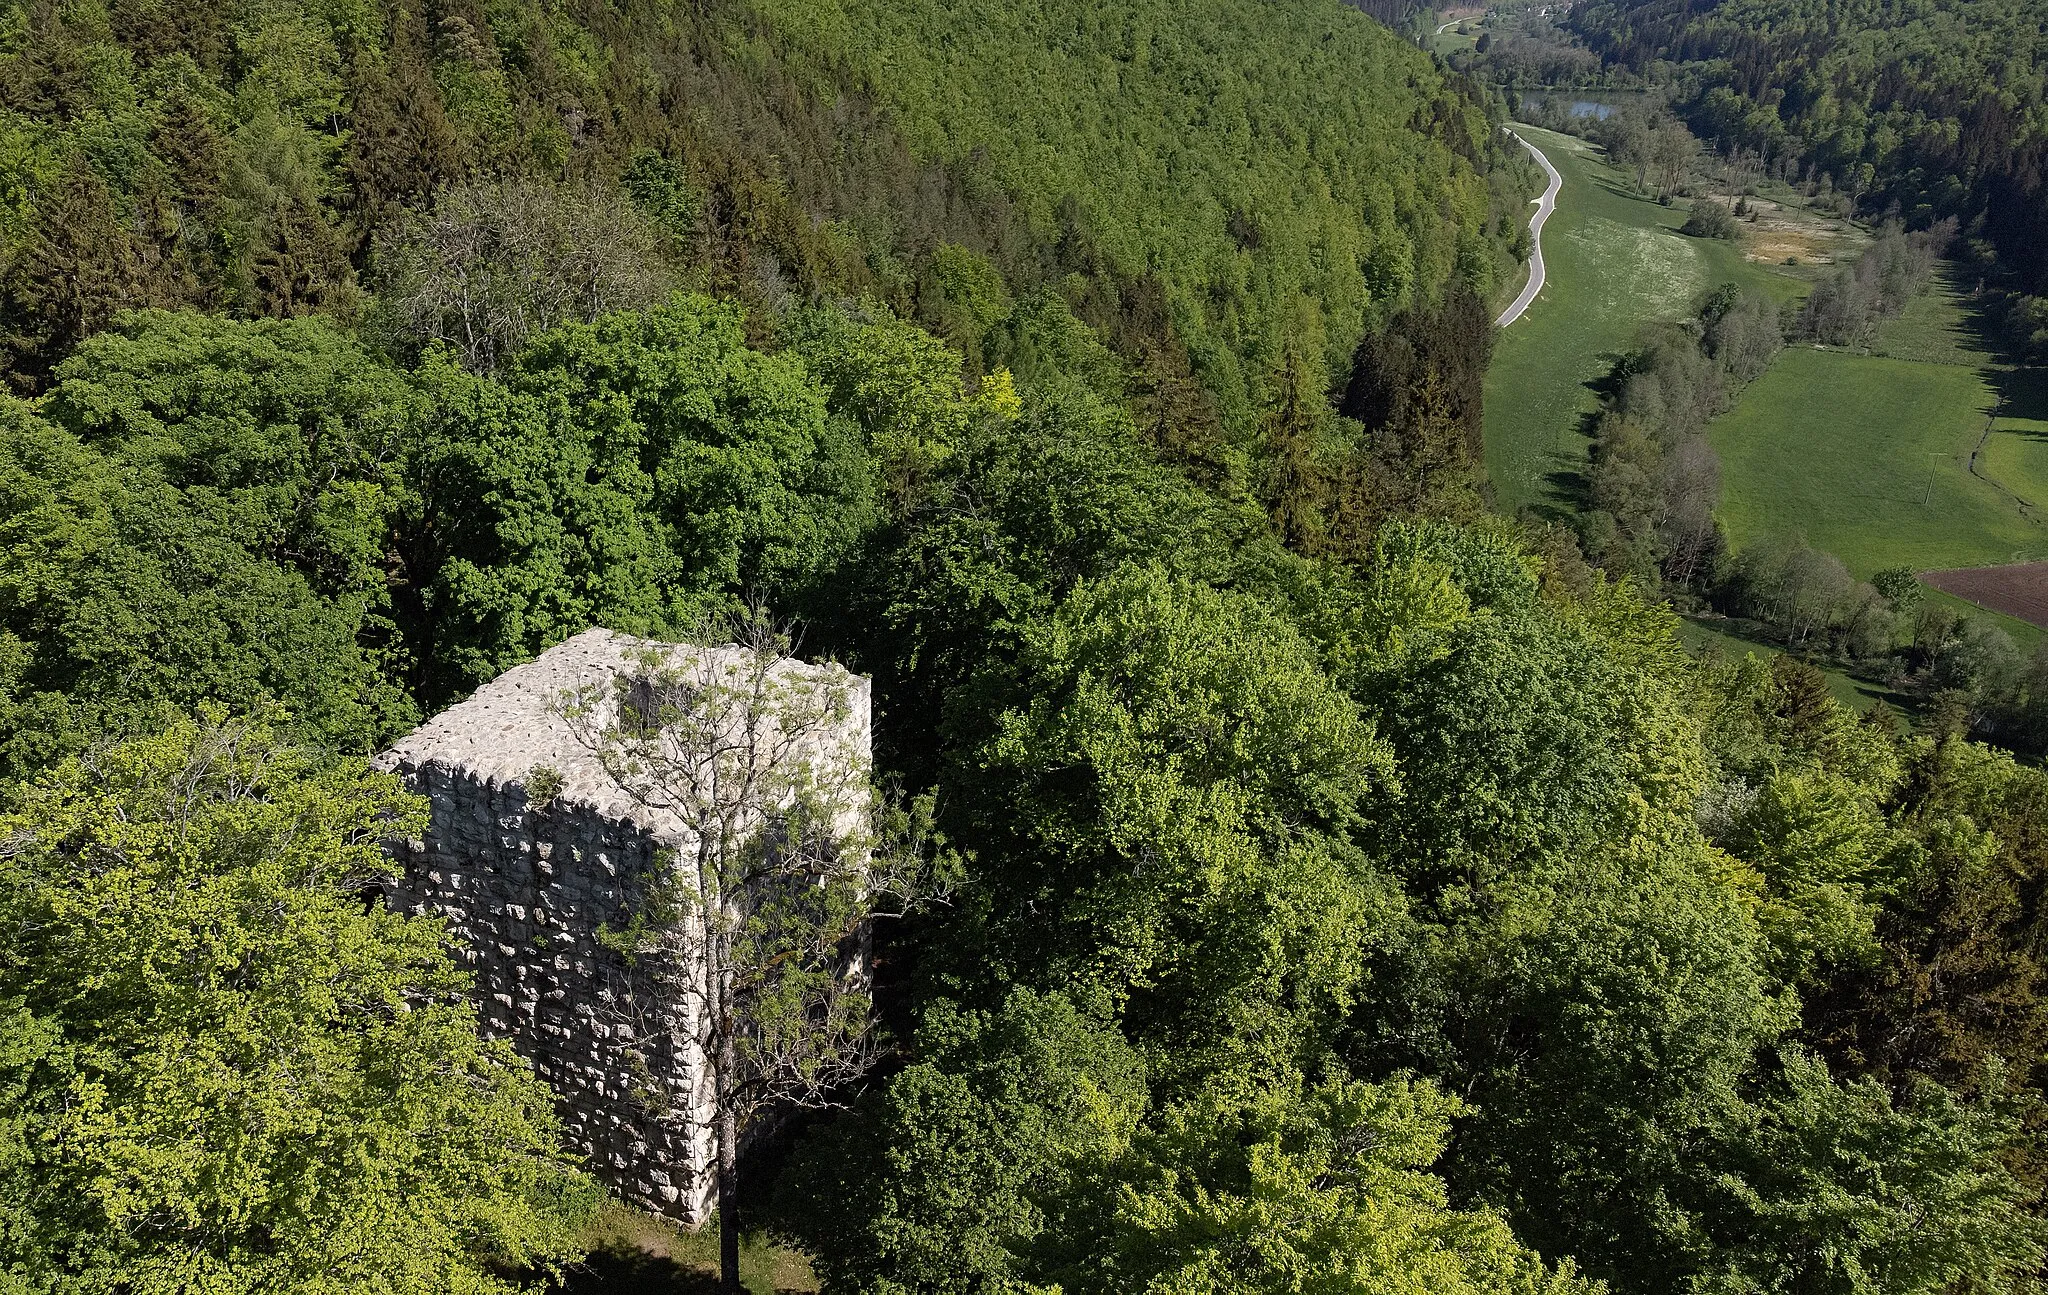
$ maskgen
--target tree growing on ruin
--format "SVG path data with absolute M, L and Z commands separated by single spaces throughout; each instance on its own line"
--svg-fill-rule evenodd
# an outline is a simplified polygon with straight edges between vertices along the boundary
M 674 818 L 684 837 L 627 923 L 602 936 L 637 972 L 622 983 L 615 1008 L 628 1019 L 634 1053 L 650 1079 L 636 1095 L 652 1113 L 713 1146 L 723 1287 L 739 1291 L 738 1152 L 750 1131 L 779 1112 L 832 1105 L 834 1093 L 872 1067 L 880 1051 L 866 962 L 872 922 L 942 898 L 953 869 L 930 826 L 930 797 L 904 804 L 882 797 L 873 778 L 852 676 L 795 663 L 792 637 L 758 610 L 705 623 L 684 651 L 649 648 L 611 690 L 589 690 L 564 705 L 569 724 L 619 787 L 642 807 Z M 694 1053 L 705 1060 L 700 1082 L 682 1103 L 653 1074 L 669 1059 Z

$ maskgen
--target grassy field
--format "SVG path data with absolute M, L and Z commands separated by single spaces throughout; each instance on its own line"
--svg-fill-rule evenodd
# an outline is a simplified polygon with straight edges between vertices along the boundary
M 1527 127 L 1522 132 L 1549 156 L 1564 178 L 1556 210 L 1544 231 L 1547 285 L 1524 316 L 1499 335 L 1487 378 L 1485 428 L 1487 466 L 1501 510 L 1511 513 L 1526 505 L 1559 513 L 1567 508 L 1573 481 L 1586 461 L 1585 417 L 1598 403 L 1594 386 L 1650 322 L 1682 319 L 1717 284 L 1734 281 L 1783 299 L 1801 292 L 1812 274 L 1750 261 L 1737 243 L 1684 237 L 1675 232 L 1687 216 L 1682 204 L 1668 208 L 1632 192 L 1631 179 L 1606 163 L 1598 147 L 1572 136 Z
M 1921 570 L 2048 559 L 2048 374 L 1998 365 L 1967 326 L 1966 302 L 1945 280 L 1880 329 L 1867 354 L 1790 347 L 1709 431 L 1723 464 L 1722 524 L 1737 549 L 1768 535 L 1796 532 L 1839 558 L 1860 578 L 1895 564 Z M 2041 640 L 2041 631 L 2012 618 L 1986 613 L 1931 589 L 1927 597 L 1971 614 L 1988 615 L 2026 648 Z M 1974 473 L 1969 458 L 1983 442 Z
M 1964 366 L 1983 369 L 1992 363 L 1968 324 L 1963 296 L 1952 277 L 1945 273 L 1911 302 L 1900 316 L 1881 325 L 1869 348 L 1872 354 L 1897 359 Z
M 1428 46 L 1432 51 L 1444 57 L 1473 48 L 1490 15 L 1482 6 L 1460 5 L 1437 10 L 1428 21 L 1432 32 Z
M 1798 348 L 1788 349 L 1709 432 L 1724 465 L 1722 522 L 1737 549 L 1768 536 L 1796 530 L 1816 547 L 1838 555 L 1859 577 L 1900 563 L 1921 569 L 2027 560 L 2048 556 L 2048 530 L 2026 518 L 1995 486 L 1970 474 L 1966 465 L 1995 402 L 1995 391 L 1979 368 Z
M 2029 516 L 2042 517 L 2048 508 L 2048 371 L 2028 369 L 1993 372 L 1991 379 L 2002 399 L 1998 416 L 1979 456 L 1978 468 L 2021 500 Z
M 1481 29 L 1477 18 L 1433 34 L 1430 38 L 1429 46 L 1434 53 L 1447 58 L 1452 54 L 1472 49 L 1476 43 L 1478 33 Z

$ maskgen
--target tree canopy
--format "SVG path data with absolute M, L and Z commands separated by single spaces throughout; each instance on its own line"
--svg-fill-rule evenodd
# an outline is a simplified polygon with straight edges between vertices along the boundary
M 379 833 L 414 828 L 423 808 L 387 778 L 279 742 L 271 731 L 210 709 L 199 719 L 64 762 L 38 780 L 0 825 L 0 922 L 11 935 L 0 965 L 0 1228 L 0 1287 L 27 1292 L 125 1290 L 484 1292 L 509 1289 L 502 1273 L 572 1258 L 575 1229 L 597 1200 L 593 1186 L 558 1153 L 548 1093 L 506 1043 L 484 1044 L 436 921 L 403 917 L 362 901 L 360 887 L 389 872 Z

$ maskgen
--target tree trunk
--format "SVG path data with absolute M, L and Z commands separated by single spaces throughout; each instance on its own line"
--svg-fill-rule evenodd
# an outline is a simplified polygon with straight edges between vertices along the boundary
M 707 1009 L 712 1027 L 707 1050 L 712 1068 L 717 1174 L 716 1182 L 720 1237 L 720 1291 L 725 1295 L 739 1295 L 743 1290 L 739 1273 L 740 1225 L 737 1182 L 737 1120 L 734 1110 L 737 1058 L 733 1040 L 734 1029 L 731 974 L 731 947 L 713 919 L 712 910 L 723 916 L 727 896 L 725 860 L 700 844 L 698 863 L 700 893 L 716 907 L 705 914 Z
M 720 1286 L 727 1295 L 738 1295 L 742 1290 L 739 1269 L 740 1227 L 736 1163 L 737 1124 L 728 1105 L 719 1110 L 717 1118 L 718 1168 L 717 1186 L 720 1227 Z

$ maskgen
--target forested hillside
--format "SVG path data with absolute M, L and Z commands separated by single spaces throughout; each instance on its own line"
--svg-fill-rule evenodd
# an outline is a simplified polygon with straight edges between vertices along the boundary
M 956 6 L 462 4 L 407 8 L 206 3 L 190 10 L 141 0 L 104 5 L 19 4 L 10 11 L 0 95 L 5 112 L 5 350 L 17 383 L 33 388 L 74 343 L 126 306 L 194 306 L 268 315 L 361 311 L 403 255 L 378 249 L 405 212 L 487 177 L 528 175 L 625 187 L 697 281 L 758 305 L 816 293 L 870 297 L 923 319 L 975 357 L 1011 294 L 1057 283 L 1081 314 L 1170 379 L 1188 347 L 1239 433 L 1246 431 L 1282 348 L 1294 338 L 1335 371 L 1367 324 L 1463 275 L 1483 292 L 1505 277 L 1507 191 L 1482 179 L 1494 146 L 1482 110 L 1419 54 L 1338 3 L 1180 6 L 1043 4 L 963 17 Z
M 1569 24 L 1601 57 L 1657 79 L 1676 78 L 1691 125 L 1722 149 L 1745 149 L 1787 174 L 1822 176 L 1873 217 L 1893 213 L 1917 229 L 1949 216 L 1996 255 L 2011 297 L 2006 309 L 2011 330 L 2025 345 L 2048 347 L 2048 105 L 2042 82 L 2048 62 L 2048 10 L 2033 0 L 1860 0 L 1845 4 L 1787 0 L 1737 0 L 1702 6 L 1678 0 L 1594 0 L 1574 8 Z
M 422 832 L 426 807 L 364 758 L 432 713 L 592 624 L 666 639 L 723 632 L 754 605 L 874 682 L 877 824 L 830 897 L 729 901 L 760 948 L 809 920 L 809 953 L 772 956 L 721 1075 L 814 1030 L 849 1042 L 811 1108 L 741 1158 L 724 1223 L 803 1250 L 826 1292 L 1898 1293 L 2032 1290 L 2043 1269 L 2046 777 L 1948 726 L 1851 715 L 1802 664 L 1692 659 L 1637 583 L 1590 568 L 1562 529 L 1489 518 L 1476 450 L 1491 311 L 1525 198 L 1472 91 L 1358 11 L 1330 3 L 570 5 L 118 4 L 14 6 L 0 67 L 6 378 L 0 401 L 0 1292 L 499 1292 L 557 1284 L 592 1246 L 604 1169 L 569 1154 L 542 1072 L 480 1031 L 462 951 L 441 920 L 392 911 L 384 840 Z M 832 904 L 911 873 L 944 879 L 875 936 L 875 985 L 846 988 Z M 725 907 L 625 889 L 591 957 L 609 972 L 660 954 L 648 931 Z M 1756 309 L 1730 297 L 1706 321 L 1715 351 L 1660 360 L 1657 373 L 1736 372 L 1757 357 Z M 787 799 L 744 806 L 748 857 L 781 865 L 816 843 L 795 783 Z M 615 1096 L 649 1118 L 690 1119 L 631 1084 Z M 536 766 L 525 813 L 553 813 Z
M 1473 168 L 1489 151 L 1487 121 L 1472 97 L 1420 59 L 1388 57 L 1386 35 L 1341 9 L 1314 4 L 1239 4 L 1210 0 L 1179 6 L 1170 24 L 1155 5 L 1125 1 L 1079 8 L 1059 1 L 1000 5 L 965 25 L 946 2 L 764 3 L 771 26 L 822 67 L 843 67 L 894 116 L 914 150 L 925 157 L 985 153 L 991 172 L 1026 203 L 1033 228 L 1056 228 L 1063 199 L 1079 198 L 1079 217 L 1111 264 L 1130 272 L 1148 268 L 1169 285 L 1177 319 L 1231 408 L 1243 410 L 1291 336 L 1305 330 L 1318 360 L 1337 373 L 1380 304 L 1427 295 L 1456 273 L 1486 294 L 1507 272 L 1487 233 L 1507 234 Z

